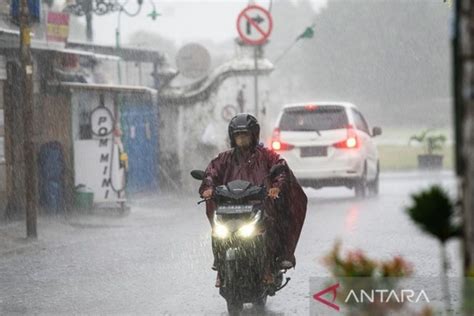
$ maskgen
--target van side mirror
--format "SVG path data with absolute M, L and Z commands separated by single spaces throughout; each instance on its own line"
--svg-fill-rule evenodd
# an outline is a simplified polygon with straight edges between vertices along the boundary
M 373 127 L 372 136 L 373 137 L 374 137 L 378 136 L 382 134 L 382 130 L 381 127 Z
M 205 172 L 201 170 L 192 170 L 191 173 L 191 175 L 194 179 L 202 181 L 204 178 Z

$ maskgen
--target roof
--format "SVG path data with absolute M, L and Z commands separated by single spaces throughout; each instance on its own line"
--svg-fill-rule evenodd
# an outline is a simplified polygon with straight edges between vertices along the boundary
M 107 60 L 118 61 L 122 59 L 118 56 L 114 55 L 98 54 L 91 52 L 81 50 L 65 48 L 46 46 L 36 45 L 31 48 L 34 50 L 54 51 L 57 52 L 65 54 L 70 54 L 82 56 L 89 57 L 97 59 Z
M 293 103 L 284 105 L 283 109 L 291 108 L 296 107 L 302 107 L 307 105 L 328 106 L 340 106 L 348 108 L 357 108 L 357 106 L 349 102 L 333 101 L 334 102 L 328 101 L 307 101 L 309 102 Z
M 0 35 L 9 35 L 18 37 L 20 36 L 20 32 L 16 30 L 8 29 L 4 28 L 0 28 Z
M 11 48 L 15 48 L 17 52 L 18 51 L 20 42 L 19 39 L 20 35 L 19 31 L 6 28 L 0 28 L 0 40 L 1 44 L 0 46 L 0 50 L 5 51 L 5 50 Z
M 58 83 L 50 83 L 50 85 L 65 88 L 72 90 L 102 90 L 112 92 L 116 92 L 139 93 L 148 93 L 154 95 L 158 94 L 156 90 L 148 87 L 140 86 L 113 85 L 111 84 L 93 84 L 89 83 L 67 82 L 62 82 Z
M 121 58 L 115 54 L 99 53 L 77 49 L 65 48 L 64 44 L 58 43 L 49 43 L 43 40 L 32 39 L 31 44 L 31 48 L 33 52 L 42 52 L 40 51 L 49 52 L 56 52 L 66 54 L 71 54 L 83 56 L 92 58 L 97 59 L 104 59 L 108 60 L 119 61 Z M 20 43 L 19 40 L 19 32 L 15 30 L 6 29 L 0 28 L 0 35 L 2 43 L 0 49 L 8 52 L 9 54 L 16 55 L 18 51 Z
M 191 103 L 196 99 L 205 99 L 206 95 L 217 85 L 218 85 L 227 78 L 234 75 L 252 75 L 255 73 L 254 60 L 253 58 L 237 58 L 223 64 L 218 67 L 209 75 L 200 81 L 184 87 L 165 87 L 160 93 L 160 98 L 164 99 L 189 101 Z M 261 74 L 269 74 L 274 68 L 273 64 L 268 59 L 258 59 L 258 72 Z
M 123 47 L 117 48 L 114 46 L 99 45 L 94 43 L 74 42 L 67 42 L 67 48 L 75 49 L 79 49 L 95 53 L 104 54 L 110 54 L 120 56 L 124 60 L 142 62 L 148 62 L 152 63 L 157 62 L 164 63 L 164 54 L 158 51 L 147 49 L 138 48 L 132 47 Z

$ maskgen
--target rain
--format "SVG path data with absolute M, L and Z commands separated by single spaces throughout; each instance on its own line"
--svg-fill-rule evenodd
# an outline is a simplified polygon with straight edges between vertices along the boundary
M 466 105 L 474 99 L 472 63 L 464 67 L 461 51 L 473 48 L 464 43 L 461 6 L 470 6 L 462 0 L 209 0 L 205 1 L 137 0 L 10 0 L 0 3 L 0 315 L 336 315 L 340 312 L 356 315 L 417 315 L 474 313 L 468 284 L 474 266 L 472 186 L 472 112 Z M 360 280 L 385 291 L 421 291 L 428 299 L 422 302 L 402 302 L 396 311 L 391 304 L 352 304 L 342 297 Z

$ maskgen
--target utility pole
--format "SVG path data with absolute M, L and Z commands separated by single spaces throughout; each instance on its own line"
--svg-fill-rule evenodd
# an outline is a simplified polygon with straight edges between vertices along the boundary
M 463 309 L 463 315 L 474 315 L 474 284 L 473 280 L 474 274 L 474 73 L 471 68 L 474 61 L 474 3 L 470 0 L 454 0 L 455 10 L 454 30 L 452 39 L 453 47 L 454 73 L 453 78 L 454 114 L 456 149 L 456 171 L 459 182 L 459 196 L 461 200 L 464 230 L 463 243 L 464 256 Z
M 27 0 L 21 0 L 20 5 L 20 51 L 22 82 L 22 97 L 24 140 L 23 144 L 24 148 L 25 181 L 26 201 L 26 224 L 27 238 L 37 239 L 37 212 L 35 200 L 36 181 L 35 154 L 33 137 L 33 67 L 31 53 L 31 34 L 29 12 Z
M 464 269 L 466 275 L 474 275 L 474 124 L 474 73 L 470 70 L 469 66 L 474 60 L 474 21 L 474 2 L 467 0 L 455 1 L 456 16 L 454 46 L 454 73 L 455 84 L 454 88 L 455 104 L 455 111 L 456 135 L 457 173 L 461 181 L 462 201 L 464 217 L 464 230 L 465 234 L 464 239 L 465 252 Z

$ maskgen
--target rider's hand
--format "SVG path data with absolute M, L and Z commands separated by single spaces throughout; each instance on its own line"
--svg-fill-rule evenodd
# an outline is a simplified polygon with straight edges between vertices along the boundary
M 268 196 L 273 199 L 277 199 L 279 197 L 280 189 L 278 188 L 270 188 L 268 192 Z
M 211 198 L 213 194 L 213 189 L 208 189 L 206 190 L 202 193 L 202 197 L 207 200 Z

